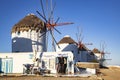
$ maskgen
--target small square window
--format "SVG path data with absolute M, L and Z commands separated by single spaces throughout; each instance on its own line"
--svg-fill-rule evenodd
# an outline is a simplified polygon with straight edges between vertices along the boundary
M 20 31 L 19 32 L 18 30 L 17 35 L 20 35 Z
M 29 54 L 29 59 L 32 59 L 33 58 L 33 54 Z

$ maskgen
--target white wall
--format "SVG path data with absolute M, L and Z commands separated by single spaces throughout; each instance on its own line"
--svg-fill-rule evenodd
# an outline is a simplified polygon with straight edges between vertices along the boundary
M 72 51 L 72 52 L 74 56 L 75 63 L 80 61 L 81 62 L 89 62 L 94 60 L 95 59 L 93 55 L 90 55 L 90 52 L 86 51 L 78 51 L 78 47 L 74 44 L 71 44 L 65 43 L 63 44 L 59 44 L 60 48 L 56 47 L 56 50 L 59 51 Z
M 59 44 L 60 48 L 56 47 L 56 51 L 71 51 L 73 53 L 75 62 L 79 61 L 77 59 L 79 58 L 77 57 L 78 55 L 78 49 L 76 45 L 75 44 L 71 44 L 66 43 L 62 44 Z
M 16 73 L 23 73 L 23 64 L 32 64 L 33 62 L 33 58 L 32 60 L 31 55 L 34 53 L 0 53 L 0 58 L 12 58 L 13 60 L 13 71 L 11 72 Z
M 51 70 L 52 73 L 56 73 L 56 57 L 58 57 L 63 56 L 64 58 L 64 56 L 67 57 L 68 64 L 66 65 L 68 65 L 67 68 L 68 72 L 74 73 L 74 68 L 73 53 L 71 52 L 46 52 L 40 53 L 42 52 L 37 52 L 36 58 L 38 58 L 42 61 L 46 61 L 47 69 Z M 23 64 L 33 64 L 34 53 L 30 52 L 26 52 L 28 53 L 0 53 L 0 57 L 1 59 L 4 58 L 12 58 L 13 60 L 13 69 L 12 73 L 23 73 Z M 72 64 L 70 67 L 69 63 L 72 62 Z M 41 63 L 39 66 L 42 67 Z
M 99 53 L 95 53 L 95 56 L 97 60 L 100 60 L 101 58 L 101 54 Z
M 67 52 L 65 51 L 63 52 L 47 52 L 43 53 L 42 61 L 43 60 L 44 61 L 45 59 L 45 62 L 48 67 L 47 68 L 51 70 L 52 73 L 56 73 L 57 72 L 56 69 L 56 58 L 59 57 L 64 56 L 62 57 L 67 57 L 67 73 L 72 73 L 73 75 L 74 71 L 74 67 L 73 54 L 72 52 L 68 52 L 67 50 Z M 71 63 L 71 64 L 70 65 L 70 63 Z

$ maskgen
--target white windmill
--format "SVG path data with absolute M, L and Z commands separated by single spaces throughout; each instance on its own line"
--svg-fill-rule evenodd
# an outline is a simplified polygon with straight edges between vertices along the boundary
M 106 43 L 105 42 L 101 42 L 100 45 L 100 56 L 101 54 L 100 61 L 99 62 L 101 67 L 104 67 L 106 64 L 106 60 L 112 60 L 110 59 L 106 59 L 106 54 L 111 54 L 105 51 L 106 45 Z

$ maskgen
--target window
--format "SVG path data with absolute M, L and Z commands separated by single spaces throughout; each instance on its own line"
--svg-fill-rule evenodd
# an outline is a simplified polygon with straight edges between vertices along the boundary
M 13 42 L 14 43 L 17 41 L 14 39 Z
M 18 30 L 17 35 L 20 35 L 20 31 L 19 32 Z

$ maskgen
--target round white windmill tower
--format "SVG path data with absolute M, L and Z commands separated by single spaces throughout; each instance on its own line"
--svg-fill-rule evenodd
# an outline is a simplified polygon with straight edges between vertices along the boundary
M 32 51 L 42 52 L 46 51 L 46 35 L 40 36 L 43 34 L 45 34 L 46 30 L 46 29 L 45 25 L 43 21 L 33 14 L 29 14 L 26 16 L 16 24 L 14 25 L 11 32 L 12 38 L 12 52 L 34 52 Z
M 69 51 L 76 52 L 76 49 L 77 47 L 75 43 L 77 43 L 68 35 L 64 36 L 58 43 L 58 44 L 60 48 L 56 47 L 56 50 L 59 51 Z
M 78 53 L 78 48 L 75 41 L 68 35 L 64 36 L 58 43 L 58 44 L 60 48 L 59 49 L 57 45 L 56 50 L 57 51 L 59 52 L 60 51 L 71 51 L 73 53 L 75 61 L 76 62 L 79 60 L 77 59 Z

